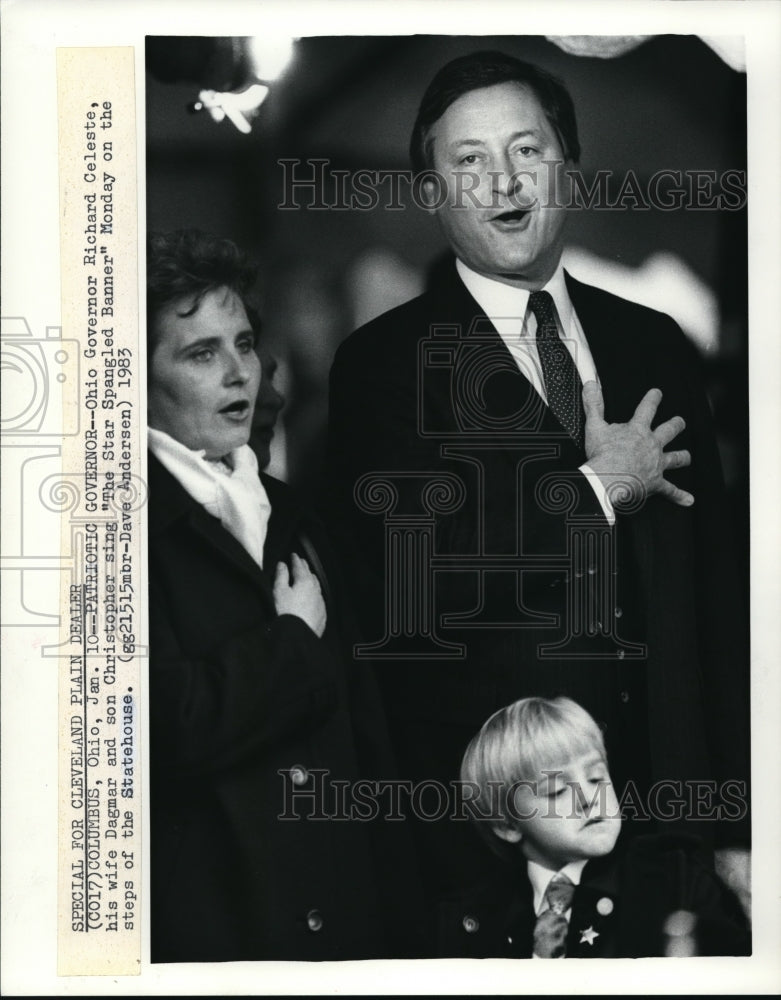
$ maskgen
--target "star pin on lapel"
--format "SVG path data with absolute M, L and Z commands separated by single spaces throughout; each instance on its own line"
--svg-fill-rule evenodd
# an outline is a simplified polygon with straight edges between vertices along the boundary
M 579 933 L 581 933 L 580 943 L 586 943 L 593 947 L 595 939 L 599 936 L 599 932 L 595 931 L 592 925 Z

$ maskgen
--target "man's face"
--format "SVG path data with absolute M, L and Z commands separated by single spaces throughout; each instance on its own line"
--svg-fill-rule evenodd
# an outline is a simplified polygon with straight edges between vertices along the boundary
M 620 833 L 621 822 L 618 803 L 605 760 L 597 749 L 544 770 L 530 788 L 522 784 L 515 790 L 512 808 L 517 823 L 512 830 L 496 831 L 505 840 L 518 842 L 525 857 L 555 871 L 572 861 L 601 857 L 611 852 Z
M 534 93 L 522 84 L 510 82 L 468 92 L 452 104 L 429 131 L 434 169 L 445 178 L 448 199 L 437 211 L 443 230 L 457 256 L 474 271 L 511 285 L 532 289 L 541 287 L 552 275 L 561 256 L 566 210 L 556 207 L 556 169 L 552 162 L 564 160 L 561 146 Z M 430 181 L 423 187 L 429 197 L 436 197 L 436 182 Z
M 162 310 L 156 321 L 156 343 L 150 365 L 148 396 L 148 418 L 150 426 L 165 432 L 192 450 L 205 450 L 206 458 L 217 459 L 248 442 L 260 377 L 260 362 L 254 348 L 255 337 L 240 298 L 231 289 L 222 288 L 206 293 L 194 315 L 182 317 L 176 313 L 190 309 L 192 302 L 185 298 Z

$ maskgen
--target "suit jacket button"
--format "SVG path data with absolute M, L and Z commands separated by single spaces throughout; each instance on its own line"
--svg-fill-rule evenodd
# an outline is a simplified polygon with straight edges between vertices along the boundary
M 623 613 L 623 611 L 621 607 L 616 607 L 614 610 L 614 615 L 617 619 L 618 618 L 622 617 Z
M 622 648 L 617 651 L 617 658 L 622 661 L 625 657 L 625 652 Z
M 305 784 L 309 778 L 309 773 L 306 768 L 300 765 L 293 766 L 289 772 L 292 783 L 299 786 Z
M 625 704 L 630 701 L 630 695 L 628 691 L 622 690 L 620 693 L 620 698 L 621 702 Z
M 476 933 L 479 929 L 479 921 L 475 918 L 469 915 L 468 915 L 463 918 L 462 923 L 465 931 L 470 934 Z
M 311 909 L 307 914 L 306 920 L 308 929 L 314 933 L 318 932 L 322 929 L 324 921 L 320 912 L 316 909 Z

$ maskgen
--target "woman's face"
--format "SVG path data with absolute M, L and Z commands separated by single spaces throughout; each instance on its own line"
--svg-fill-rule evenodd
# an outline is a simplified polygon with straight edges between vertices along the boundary
M 192 450 L 204 450 L 207 458 L 217 459 L 248 442 L 261 374 L 260 362 L 254 349 L 255 337 L 239 295 L 227 288 L 220 288 L 206 293 L 193 315 L 178 315 L 191 309 L 192 301 L 185 298 L 167 307 L 157 317 L 153 352 L 150 364 L 148 394 L 148 418 L 150 426 L 166 433 Z

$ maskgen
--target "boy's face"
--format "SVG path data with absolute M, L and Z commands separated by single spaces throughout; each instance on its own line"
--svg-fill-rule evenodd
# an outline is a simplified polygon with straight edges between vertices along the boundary
M 618 803 L 604 757 L 596 748 L 568 761 L 547 768 L 533 781 L 519 785 L 510 803 L 515 822 L 512 828 L 497 829 L 497 834 L 509 842 L 518 842 L 525 857 L 555 871 L 572 861 L 600 857 L 611 852 L 619 835 L 621 824 Z

